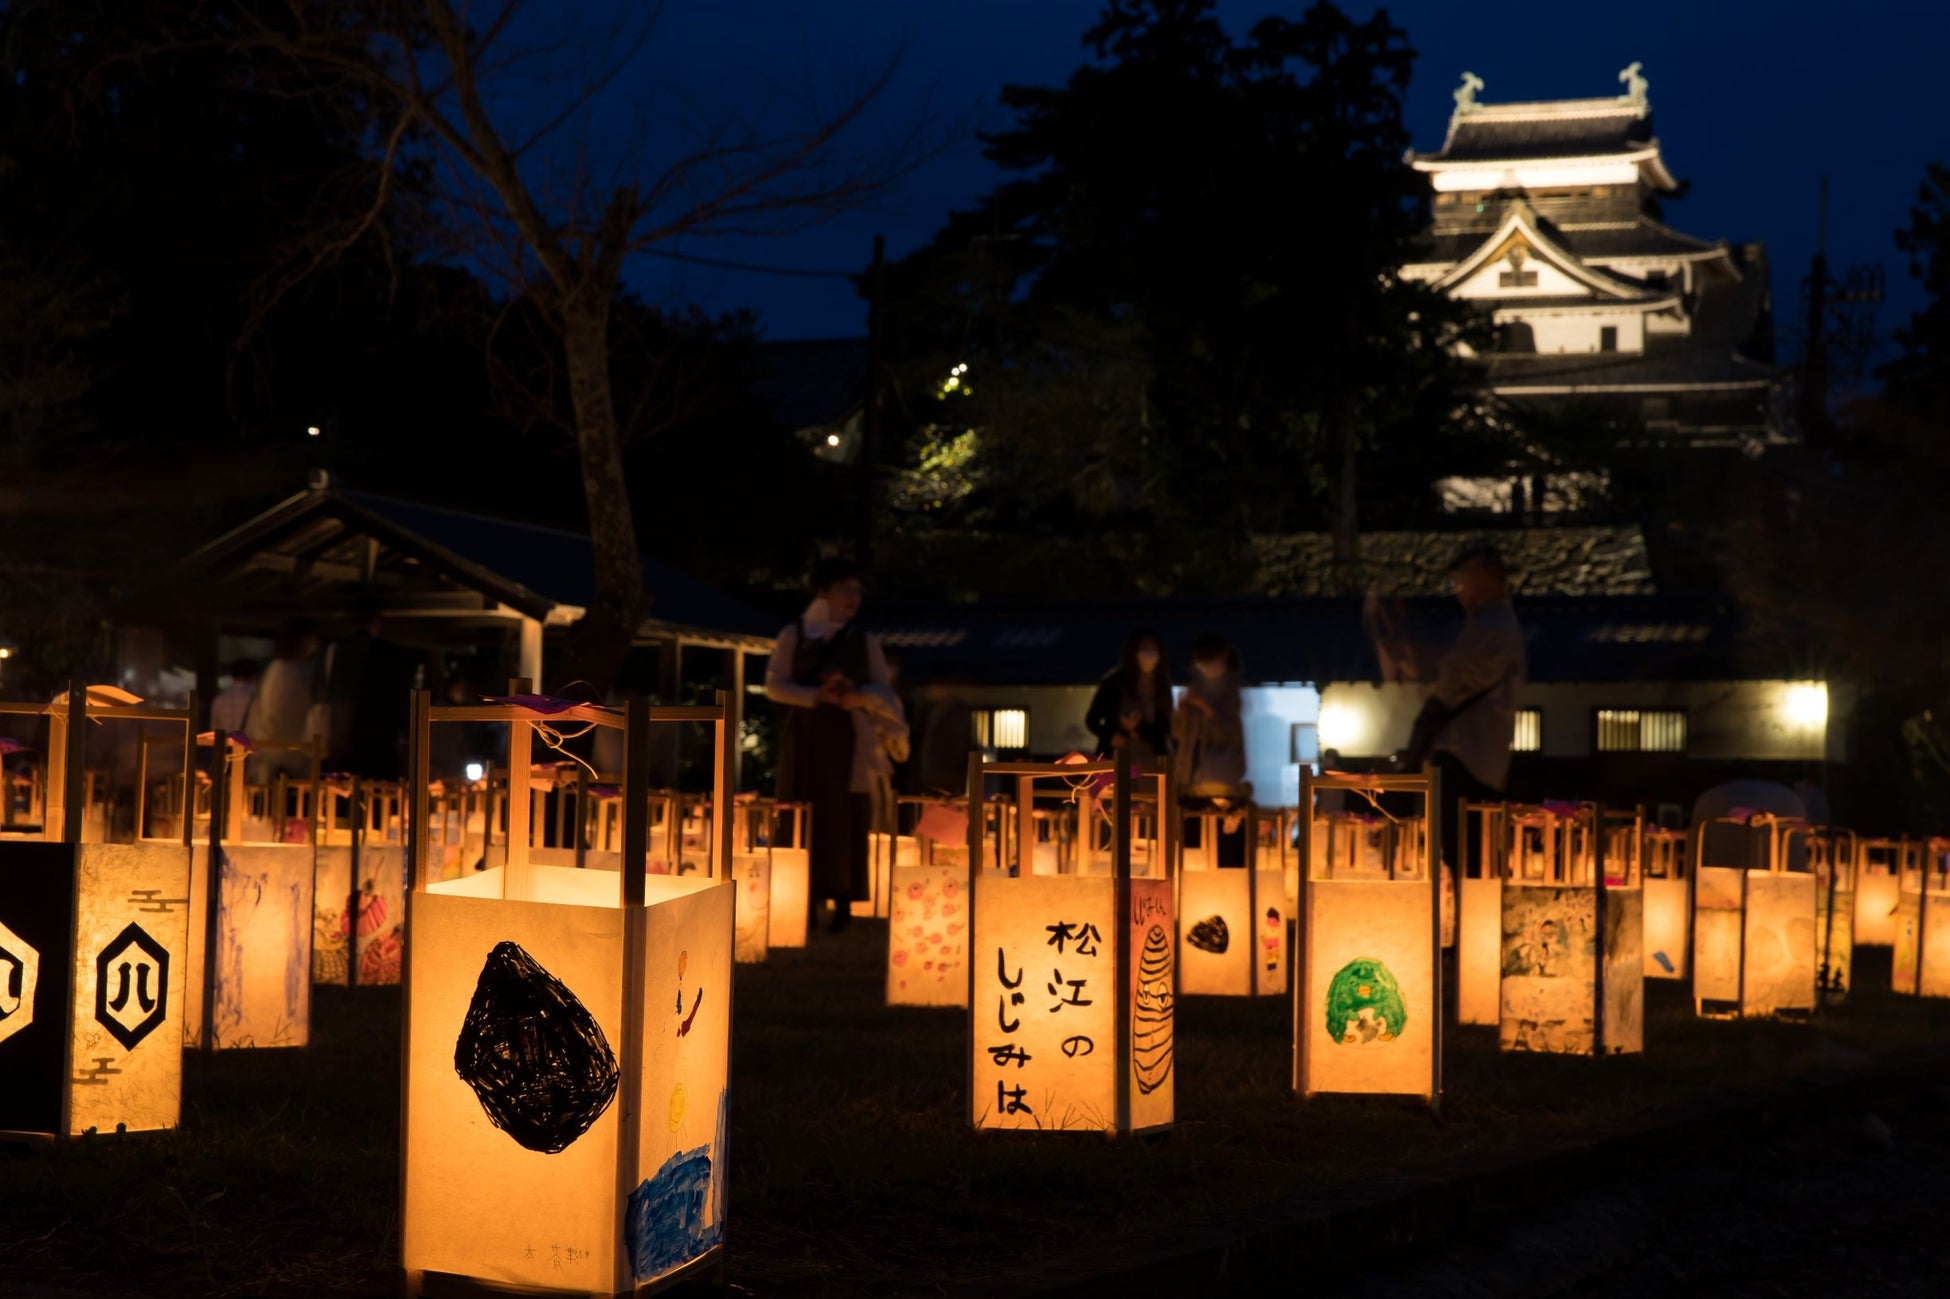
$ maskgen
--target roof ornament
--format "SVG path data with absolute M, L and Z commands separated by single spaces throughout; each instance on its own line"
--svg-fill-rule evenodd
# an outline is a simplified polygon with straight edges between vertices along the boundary
M 1649 80 L 1642 75 L 1642 61 L 1634 61 L 1618 73 L 1618 80 L 1626 86 L 1626 92 L 1619 97 L 1624 102 L 1638 106 L 1645 106 L 1648 102 L 1647 92 L 1649 87 Z
M 1463 72 L 1460 86 L 1452 92 L 1456 114 L 1465 114 L 1473 111 L 1480 106 L 1476 99 L 1476 94 L 1485 88 L 1484 80 L 1468 70 Z

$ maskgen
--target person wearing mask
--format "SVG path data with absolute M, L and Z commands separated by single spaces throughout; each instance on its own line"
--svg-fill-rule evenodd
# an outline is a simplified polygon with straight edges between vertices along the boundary
M 1454 863 L 1461 824 L 1460 803 L 1501 799 L 1507 784 L 1516 711 L 1526 672 L 1525 636 L 1511 603 L 1504 563 L 1495 548 L 1485 545 L 1464 549 L 1451 566 L 1452 589 L 1466 613 L 1464 626 L 1454 643 L 1438 659 L 1430 695 L 1417 719 L 1402 765 L 1417 771 L 1426 757 L 1441 774 L 1441 832 L 1445 860 Z
M 835 903 L 830 929 L 836 933 L 850 924 L 851 902 L 869 898 L 868 832 L 871 819 L 872 751 L 878 727 L 898 725 L 904 742 L 905 732 L 878 639 L 868 635 L 856 621 L 864 597 L 860 569 L 850 559 L 826 558 L 814 567 L 812 599 L 799 618 L 781 630 L 767 668 L 765 693 L 784 708 L 776 792 L 781 801 L 811 804 L 809 855 L 812 900 Z
M 1246 865 L 1245 812 L 1252 798 L 1247 772 L 1242 706 L 1242 664 L 1236 651 L 1219 635 L 1208 633 L 1199 637 L 1193 647 L 1194 675 L 1182 695 L 1172 722 L 1175 747 L 1172 777 L 1182 799 L 1193 808 L 1223 812 L 1214 864 L 1221 866 Z
M 1116 668 L 1101 680 L 1086 712 L 1085 727 L 1097 738 L 1097 756 L 1102 757 L 1118 751 L 1141 761 L 1168 753 L 1172 728 L 1172 691 L 1158 636 L 1149 630 L 1138 630 L 1128 638 Z
M 212 700 L 210 715 L 211 728 L 220 733 L 244 733 L 251 706 L 256 694 L 258 683 L 258 669 L 255 662 L 247 658 L 239 658 L 230 667 L 230 683 Z

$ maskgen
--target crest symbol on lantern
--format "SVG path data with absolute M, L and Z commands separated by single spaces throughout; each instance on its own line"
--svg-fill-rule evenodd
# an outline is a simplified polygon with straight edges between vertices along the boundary
M 0 925 L 0 1042 L 31 1024 L 39 963 L 39 953 L 4 925 Z
M 169 956 L 165 948 L 136 923 L 125 927 L 99 954 L 96 961 L 95 1017 L 126 1050 L 132 1050 L 163 1022 L 166 1012 Z

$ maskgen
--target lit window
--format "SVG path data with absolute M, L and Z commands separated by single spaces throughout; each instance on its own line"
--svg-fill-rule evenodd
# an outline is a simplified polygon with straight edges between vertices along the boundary
M 1018 708 L 978 709 L 972 711 L 973 741 L 979 748 L 1000 752 L 1018 752 L 1027 749 L 1027 710 Z
M 1514 729 L 1510 747 L 1513 752 L 1541 752 L 1541 709 L 1525 708 L 1516 710 Z
M 1623 710 L 1599 709 L 1596 716 L 1596 749 L 1600 752 L 1647 752 L 1684 753 L 1687 745 L 1687 716 L 1683 710 Z

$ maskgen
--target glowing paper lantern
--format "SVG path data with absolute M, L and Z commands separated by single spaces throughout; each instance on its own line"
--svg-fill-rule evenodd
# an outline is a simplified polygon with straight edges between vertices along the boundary
M 503 721 L 513 726 L 512 766 L 519 789 L 533 723 L 572 720 L 625 728 L 627 750 L 624 869 L 614 872 L 534 864 L 518 810 L 505 866 L 410 891 L 404 1044 L 402 1259 L 411 1288 L 442 1284 L 590 1294 L 632 1294 L 721 1267 L 726 1221 L 728 1076 L 735 889 L 713 875 L 651 875 L 647 869 L 647 774 L 650 724 L 711 722 L 717 731 L 712 863 L 730 860 L 731 827 L 722 796 L 730 768 L 723 695 L 713 708 L 651 708 L 633 701 L 623 715 L 593 706 L 494 704 L 432 709 L 421 692 L 414 700 L 416 789 L 425 791 L 428 722 Z
M 1897 933 L 1892 966 L 1892 986 L 1896 992 L 1935 997 L 1950 996 L 1950 840 L 1935 838 L 1922 842 L 1905 842 L 1897 914 Z
M 1895 915 L 1899 904 L 1899 878 L 1903 844 L 1900 840 L 1874 839 L 1863 841 L 1856 880 L 1853 936 L 1854 946 L 1893 946 L 1896 939 Z
M 733 877 L 737 884 L 735 910 L 735 960 L 740 963 L 762 963 L 769 954 L 770 903 L 772 888 L 770 851 L 733 854 Z
M 185 1045 L 209 1050 L 306 1046 L 309 1040 L 313 952 L 316 863 L 311 824 L 297 823 L 300 843 L 281 842 L 286 828 L 282 806 L 273 815 L 268 792 L 259 817 L 235 815 L 247 790 L 241 779 L 248 750 L 236 743 L 223 744 L 220 754 L 212 736 L 203 736 L 223 774 L 206 827 L 224 826 L 242 835 L 263 834 L 267 841 L 213 839 L 193 849 L 187 984 L 190 991 L 184 1014 Z M 315 788 L 318 756 L 311 745 L 279 746 L 309 753 Z M 209 905 L 214 877 L 218 902 L 213 916 Z
M 1257 855 L 1261 836 L 1248 825 L 1246 836 L 1249 853 L 1244 868 L 1219 868 L 1211 864 L 1212 854 L 1184 851 L 1177 908 L 1179 928 L 1179 992 L 1189 995 L 1284 995 L 1288 990 L 1287 924 L 1292 912 L 1286 907 L 1282 871 L 1263 868 Z M 1216 845 L 1222 815 L 1200 812 L 1203 845 Z
M 1811 1012 L 1815 1009 L 1818 971 L 1816 875 L 1807 869 L 1801 846 L 1806 827 L 1769 817 L 1756 819 L 1757 844 L 1765 854 L 1762 868 L 1748 871 L 1742 940 L 1741 1013 L 1748 1016 Z
M 1300 881 L 1300 962 L 1294 984 L 1294 1089 L 1303 1097 L 1325 1092 L 1417 1095 L 1438 1108 L 1441 1090 L 1439 887 L 1440 834 L 1426 834 L 1424 858 L 1409 871 L 1404 863 L 1377 879 L 1360 867 L 1347 878 L 1317 860 L 1314 850 L 1317 795 L 1326 790 L 1371 800 L 1391 791 L 1420 796 L 1425 814 L 1440 805 L 1439 775 L 1431 768 L 1420 775 L 1315 775 L 1301 768 L 1301 843 L 1306 846 Z
M 1855 911 L 1855 880 L 1860 858 L 1860 840 L 1853 832 L 1841 829 L 1827 829 L 1809 833 L 1807 853 L 1816 878 L 1817 902 L 1817 991 L 1823 1006 L 1843 1002 L 1853 981 L 1853 919 Z
M 1649 825 L 1644 831 L 1642 865 L 1644 974 L 1648 978 L 1680 979 L 1687 977 L 1691 944 L 1692 900 L 1687 858 L 1688 836 L 1682 831 Z
M 1460 862 L 1460 877 L 1457 881 L 1456 962 L 1456 1002 L 1458 1023 L 1472 1025 L 1499 1024 L 1502 938 L 1502 892 L 1511 836 L 1506 805 L 1499 803 L 1464 803 L 1462 809 L 1463 843 L 1453 846 Z
M 1508 821 L 1522 842 L 1540 843 L 1541 879 L 1526 873 L 1506 881 L 1502 896 L 1499 1044 L 1502 1050 L 1570 1054 L 1631 1054 L 1643 1050 L 1643 915 L 1639 890 L 1630 882 L 1628 857 L 1618 887 L 1607 887 L 1600 857 L 1601 825 L 1600 810 L 1588 805 L 1513 808 Z
M 930 800 L 916 826 L 914 861 L 897 864 L 892 868 L 889 937 L 886 972 L 887 1005 L 968 1006 L 968 864 L 969 817 L 961 805 L 949 800 Z
M 95 722 L 159 721 L 184 727 L 183 772 L 189 772 L 194 704 L 181 711 L 152 707 L 118 689 L 75 687 L 48 705 L 0 705 L 0 712 L 49 715 L 52 754 L 42 836 L 0 840 L 0 1132 L 51 1137 L 173 1128 L 180 1119 L 185 960 L 188 943 L 189 848 L 185 842 L 84 843 L 82 740 L 87 727 Z
M 807 804 L 777 803 L 765 805 L 774 809 L 771 824 L 771 891 L 768 909 L 768 947 L 773 948 L 804 948 L 807 943 L 811 904 L 810 889 L 810 864 L 807 834 L 812 810 Z
M 1035 875 L 1018 856 L 1016 875 L 978 869 L 969 892 L 973 941 L 968 976 L 972 1026 L 970 1073 L 971 1122 L 979 1129 L 1101 1130 L 1120 1134 L 1169 1127 L 1175 1120 L 1174 1042 L 1176 941 L 1171 878 L 1131 878 L 1132 786 L 1137 778 L 1156 783 L 1159 807 L 1170 806 L 1161 769 L 1139 776 L 1115 761 L 1077 764 L 985 763 L 977 755 L 970 759 L 970 802 L 978 805 L 988 773 L 1016 777 L 1018 818 L 1029 824 L 1035 780 L 1062 781 L 1079 790 L 1093 778 L 1111 774 L 1114 876 Z M 983 844 L 978 822 L 969 834 L 969 857 L 980 858 Z

